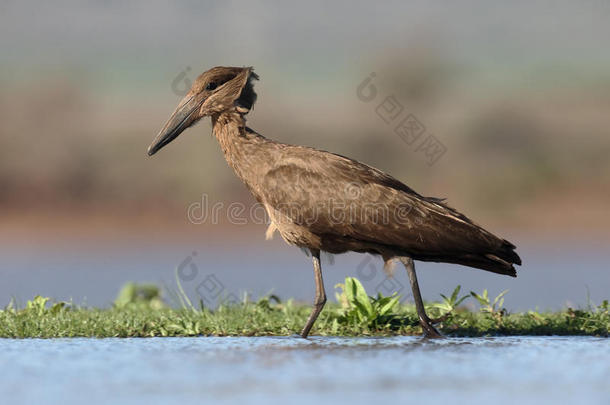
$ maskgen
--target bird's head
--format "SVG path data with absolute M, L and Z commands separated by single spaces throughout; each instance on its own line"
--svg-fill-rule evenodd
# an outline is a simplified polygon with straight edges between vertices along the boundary
M 187 128 L 193 125 L 203 117 L 217 115 L 229 111 L 235 111 L 241 114 L 246 114 L 252 107 L 256 99 L 252 81 L 258 79 L 252 67 L 224 67 L 220 66 L 211 69 L 203 73 L 196 79 L 188 93 L 180 102 L 178 106 L 152 143 L 148 148 L 148 152 L 151 156 L 174 139 Z

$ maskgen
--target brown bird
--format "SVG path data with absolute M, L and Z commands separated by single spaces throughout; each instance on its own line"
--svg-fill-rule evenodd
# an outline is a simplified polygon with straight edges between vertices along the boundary
M 228 163 L 260 204 L 264 206 L 270 219 L 267 237 L 278 231 L 287 243 L 308 250 L 312 253 L 316 292 L 312 311 L 300 335 L 306 338 L 326 301 L 320 262 L 320 251 L 336 254 L 351 251 L 380 255 L 387 266 L 394 260 L 402 261 L 407 270 L 420 323 L 426 337 L 441 337 L 426 313 L 417 281 L 413 260 L 454 263 L 516 277 L 515 264 L 522 264 L 513 244 L 492 234 L 444 203 L 442 199 L 422 196 L 398 180 L 375 168 L 343 156 L 307 147 L 284 144 L 266 138 L 246 126 L 246 115 L 252 108 L 257 98 L 252 81 L 259 79 L 251 67 L 215 67 L 201 74 L 148 149 L 149 156 L 154 154 L 203 117 L 211 116 L 214 135 L 218 141 Z

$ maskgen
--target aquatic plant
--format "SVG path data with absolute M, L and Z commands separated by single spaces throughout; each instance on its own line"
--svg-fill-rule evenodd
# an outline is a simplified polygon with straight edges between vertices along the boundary
M 20 307 L 12 300 L 0 313 L 0 337 L 22 338 L 93 337 L 197 336 L 202 335 L 231 336 L 291 335 L 300 329 L 310 310 L 310 303 L 296 303 L 291 299 L 283 301 L 277 296 L 270 294 L 255 301 L 245 298 L 239 302 L 223 302 L 215 309 L 201 307 L 198 309 L 183 300 L 184 306 L 172 307 L 163 303 L 160 291 L 132 283 L 125 286 L 112 307 L 107 309 L 87 308 L 45 297 L 37 296 Z M 610 321 L 609 304 L 607 300 L 598 305 L 590 304 L 584 309 L 567 308 L 556 312 L 529 311 L 522 313 L 508 313 L 503 307 L 506 291 L 491 299 L 487 291 L 459 297 L 461 287 L 457 286 L 449 296 L 441 295 L 442 301 L 425 303 L 429 308 L 439 311 L 442 321 L 439 326 L 442 332 L 449 336 L 536 335 L 583 335 L 606 336 L 610 335 Z M 381 294 L 370 296 L 356 278 L 346 278 L 344 283 L 337 285 L 337 303 L 328 303 L 312 333 L 320 335 L 363 336 L 413 335 L 422 333 L 413 304 L 401 302 L 397 294 L 388 297 Z M 481 306 L 477 312 L 459 306 L 471 295 Z
M 460 304 L 472 295 L 466 295 L 459 298 L 459 293 L 461 289 L 461 285 L 458 285 L 453 291 L 451 295 L 448 297 L 443 294 L 440 294 L 442 301 L 440 302 L 435 302 L 429 305 L 430 308 L 435 309 L 439 311 L 439 320 L 445 320 L 458 308 Z
M 157 286 L 153 284 L 138 284 L 131 282 L 127 282 L 121 289 L 114 302 L 114 306 L 118 308 L 123 308 L 128 306 L 141 305 L 156 309 L 159 309 L 165 306 L 161 296 L 161 289 Z
M 344 284 L 338 284 L 334 287 L 342 290 L 336 294 L 337 301 L 341 303 L 342 313 L 338 319 L 340 323 L 363 326 L 372 329 L 376 329 L 390 326 L 398 317 L 398 313 L 392 313 L 399 303 L 399 296 L 395 293 L 391 296 L 387 297 L 379 293 L 374 297 L 369 297 L 366 292 L 360 281 L 355 278 L 347 277 Z

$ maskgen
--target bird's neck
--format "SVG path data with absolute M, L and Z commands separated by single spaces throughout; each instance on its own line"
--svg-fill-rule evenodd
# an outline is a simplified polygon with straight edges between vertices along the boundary
M 222 113 L 212 117 L 213 131 L 214 135 L 218 141 L 228 164 L 235 172 L 238 177 L 251 189 L 256 181 L 256 157 L 260 150 L 259 144 L 271 142 L 260 135 L 253 132 L 246 127 L 246 120 L 243 115 L 236 111 L 231 111 Z

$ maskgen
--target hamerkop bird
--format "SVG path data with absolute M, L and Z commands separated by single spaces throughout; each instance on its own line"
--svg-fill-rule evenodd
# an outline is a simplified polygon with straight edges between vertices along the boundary
M 218 141 L 228 163 L 260 204 L 264 206 L 270 219 L 268 238 L 277 230 L 287 243 L 308 250 L 312 253 L 316 292 L 312 311 L 301 333 L 306 338 L 326 301 L 320 262 L 320 251 L 336 254 L 351 251 L 381 255 L 386 265 L 395 259 L 401 261 L 407 270 L 420 323 L 426 337 L 441 337 L 426 313 L 417 281 L 413 260 L 454 263 L 515 277 L 514 264 L 522 264 L 513 244 L 492 234 L 444 203 L 442 199 L 422 196 L 398 180 L 375 168 L 343 156 L 307 147 L 284 144 L 266 138 L 246 126 L 246 115 L 252 108 L 256 99 L 252 81 L 259 79 L 251 67 L 215 67 L 200 75 L 148 149 L 149 156 L 154 154 L 203 117 L 211 116 L 214 135 Z

